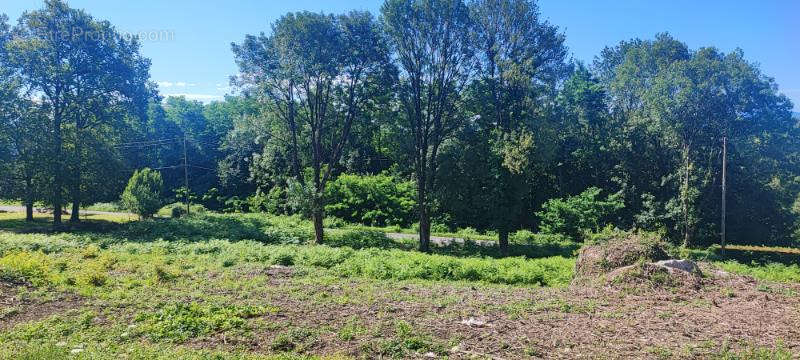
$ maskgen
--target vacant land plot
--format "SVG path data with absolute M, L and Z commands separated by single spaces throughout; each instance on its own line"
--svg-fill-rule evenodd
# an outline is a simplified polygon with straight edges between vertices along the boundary
M 51 234 L 33 233 L 10 214 L 2 215 L 0 235 L 0 358 L 45 359 L 79 358 L 90 359 L 167 359 L 423 358 L 764 358 L 793 358 L 800 350 L 800 289 L 791 266 L 767 268 L 733 263 L 702 264 L 705 277 L 697 288 L 604 283 L 571 285 L 574 258 L 564 256 L 493 258 L 490 251 L 480 256 L 468 256 L 464 246 L 437 249 L 438 254 L 420 254 L 375 232 L 336 230 L 329 235 L 331 246 L 304 245 L 309 236 L 307 224 L 290 219 L 220 216 L 126 223 L 98 221 L 72 233 Z

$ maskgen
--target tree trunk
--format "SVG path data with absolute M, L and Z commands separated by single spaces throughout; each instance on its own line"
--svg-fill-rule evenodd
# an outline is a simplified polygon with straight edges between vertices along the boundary
M 503 255 L 507 255 L 509 251 L 509 232 L 507 227 L 503 226 L 498 230 L 498 241 L 500 249 L 501 254 Z
M 725 135 L 723 138 L 722 171 L 722 175 L 721 198 L 721 249 L 723 256 L 725 251 L 726 241 L 726 182 L 727 160 L 727 138 Z
M 426 178 L 425 179 L 426 168 L 418 169 L 417 183 L 418 201 L 419 229 L 419 250 L 422 252 L 430 252 L 430 216 L 427 205 Z
M 317 206 L 320 204 L 315 204 L 314 208 L 312 212 L 312 216 L 314 228 L 315 242 L 317 244 L 323 244 L 324 240 L 324 232 L 323 223 L 324 213 L 321 207 Z
M 422 252 L 430 252 L 430 231 L 431 225 L 429 215 L 427 209 L 421 209 L 419 216 L 419 240 L 420 238 L 419 250 Z
M 683 246 L 688 248 L 690 241 L 689 209 L 689 202 L 688 200 L 690 172 L 689 146 L 688 144 L 684 146 L 684 154 L 685 168 L 684 181 L 682 195 L 682 203 L 684 223 L 684 237 Z
M 62 161 L 62 134 L 61 129 L 62 115 L 60 110 L 56 110 L 54 113 L 53 131 L 54 135 L 53 154 L 54 167 L 53 196 L 53 227 L 56 228 L 60 227 L 62 220 L 61 212 L 62 208 L 62 186 L 63 182 Z
M 80 213 L 81 191 L 80 186 L 82 170 L 81 167 L 81 150 L 82 152 L 81 129 L 82 125 L 79 119 L 76 129 L 76 135 L 74 152 L 75 158 L 75 166 L 73 174 L 72 199 L 72 210 L 70 220 L 70 222 L 75 223 L 80 222 L 79 211 Z
M 25 199 L 26 217 L 26 221 L 29 222 L 33 221 L 33 191 L 32 180 L 30 176 L 26 176 L 26 193 Z

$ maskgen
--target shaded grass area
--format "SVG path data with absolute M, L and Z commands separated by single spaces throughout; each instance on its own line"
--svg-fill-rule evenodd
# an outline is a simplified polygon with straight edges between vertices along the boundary
M 261 214 L 220 214 L 208 213 L 176 219 L 156 219 L 132 221 L 129 215 L 89 215 L 88 219 L 79 224 L 66 223 L 63 231 L 84 235 L 99 243 L 108 244 L 124 242 L 149 242 L 158 240 L 191 242 L 209 239 L 223 239 L 232 241 L 251 240 L 273 244 L 306 244 L 313 240 L 313 230 L 311 222 L 296 216 L 273 216 Z M 507 253 L 501 253 L 497 246 L 479 245 L 472 241 L 433 247 L 433 253 L 461 257 L 518 257 L 535 258 L 557 256 L 572 257 L 581 245 L 558 236 L 541 236 L 537 237 L 526 237 L 523 244 L 512 244 Z M 383 231 L 359 226 L 341 226 L 326 230 L 326 244 L 335 247 L 399 249 L 404 250 L 416 250 L 417 242 L 411 239 L 388 239 Z M 33 223 L 25 222 L 22 213 L 0 213 L 0 229 L 24 233 L 52 233 L 51 223 L 48 216 L 39 213 Z
M 64 223 L 60 231 L 64 232 L 68 231 L 73 232 L 108 232 L 119 228 L 119 225 L 136 220 L 136 216 L 124 214 L 82 214 L 80 223 L 75 224 L 68 222 L 69 216 L 64 215 Z M 34 217 L 33 221 L 29 222 L 25 220 L 25 214 L 18 212 L 0 212 L 0 230 L 24 233 L 53 233 L 52 220 L 52 214 L 34 213 Z

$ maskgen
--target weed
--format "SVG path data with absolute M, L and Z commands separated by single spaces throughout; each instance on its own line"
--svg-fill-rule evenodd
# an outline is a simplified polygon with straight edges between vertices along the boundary
M 178 342 L 215 332 L 242 329 L 247 325 L 245 320 L 271 312 L 277 312 L 276 308 L 249 306 L 237 306 L 231 305 L 225 306 L 202 305 L 195 303 L 185 304 L 181 303 L 167 304 L 156 312 L 146 312 L 138 314 L 134 320 L 141 323 L 140 332 L 155 341 L 169 341 Z

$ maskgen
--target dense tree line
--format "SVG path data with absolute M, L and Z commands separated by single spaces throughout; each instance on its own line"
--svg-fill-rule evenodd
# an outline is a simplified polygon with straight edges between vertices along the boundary
M 631 39 L 605 48 L 590 65 L 570 60 L 560 28 L 546 21 L 533 0 L 386 0 L 378 16 L 356 11 L 339 15 L 306 12 L 286 13 L 266 33 L 245 36 L 231 47 L 240 72 L 231 78 L 238 94 L 209 104 L 178 98 L 161 99 L 148 77 L 149 61 L 140 55 L 138 41 L 121 37 L 108 22 L 99 21 L 59 0 L 48 0 L 43 9 L 25 13 L 14 27 L 0 17 L 0 133 L 3 197 L 21 199 L 30 209 L 36 200 L 53 205 L 58 225 L 62 208 L 71 201 L 73 221 L 78 221 L 79 205 L 118 199 L 132 171 L 146 167 L 160 170 L 166 197 L 190 198 L 218 211 L 266 211 L 279 214 L 300 213 L 313 219 L 316 241 L 324 242 L 323 219 L 326 215 L 376 225 L 419 226 L 421 250 L 428 250 L 432 227 L 471 228 L 496 233 L 501 249 L 507 246 L 510 232 L 520 229 L 556 231 L 567 226 L 552 214 L 601 213 L 605 221 L 621 228 L 658 231 L 691 247 L 718 242 L 724 223 L 731 242 L 792 244 L 800 210 L 797 119 L 792 117 L 792 103 L 777 90 L 777 84 L 739 50 L 727 53 L 713 47 L 691 49 L 665 32 L 652 39 Z M 51 36 L 76 28 L 106 36 Z M 590 220 L 584 227 L 597 229 L 599 223 Z

